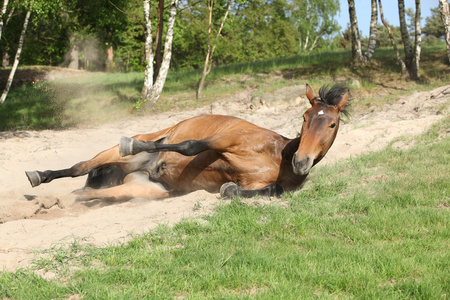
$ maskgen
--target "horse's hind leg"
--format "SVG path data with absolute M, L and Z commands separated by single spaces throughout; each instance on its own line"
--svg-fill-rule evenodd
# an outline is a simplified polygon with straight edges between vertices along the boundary
M 88 174 L 92 170 L 99 167 L 115 163 L 120 163 L 124 161 L 122 157 L 119 155 L 118 146 L 113 147 L 100 153 L 91 160 L 81 162 L 76 164 L 70 168 L 66 169 L 57 170 L 35 171 L 26 171 L 26 174 L 30 182 L 33 187 L 40 185 L 42 183 L 46 183 L 50 182 L 55 179 L 59 178 L 68 177 L 76 177 Z
M 34 171 L 27 171 L 25 172 L 32 186 L 35 187 L 43 183 L 48 183 L 57 178 L 82 176 L 97 168 L 108 165 L 115 164 L 119 165 L 126 173 L 130 173 L 139 169 L 145 160 L 145 155 L 130 157 L 122 157 L 119 153 L 119 146 L 117 145 L 98 154 L 90 160 L 81 162 L 76 164 L 70 168 L 58 170 Z M 155 133 L 135 136 L 134 138 L 140 141 L 158 140 L 163 137 L 167 130 L 166 130 Z
M 81 200 L 102 199 L 117 201 L 123 201 L 135 198 L 152 199 L 161 199 L 169 196 L 169 191 L 160 184 L 150 181 L 147 173 L 143 172 L 134 172 L 126 176 L 122 185 L 112 187 L 103 189 L 93 189 L 89 188 L 81 190 L 77 193 Z

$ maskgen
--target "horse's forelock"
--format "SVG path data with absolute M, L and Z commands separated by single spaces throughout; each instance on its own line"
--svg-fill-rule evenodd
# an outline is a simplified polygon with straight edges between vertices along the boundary
M 319 97 L 322 102 L 327 105 L 334 105 L 338 104 L 341 99 L 343 94 L 347 92 L 349 92 L 349 88 L 347 86 L 340 84 L 336 84 L 331 87 L 330 89 L 328 85 L 326 85 L 322 86 L 319 90 Z M 350 96 L 349 99 L 346 104 L 345 108 L 341 111 L 344 115 L 348 116 L 348 112 L 347 108 L 349 107 L 350 103 Z

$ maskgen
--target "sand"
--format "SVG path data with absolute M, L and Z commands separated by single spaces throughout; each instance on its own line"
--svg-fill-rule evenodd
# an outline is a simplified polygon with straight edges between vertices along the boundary
M 99 152 L 117 144 L 121 136 L 131 136 L 135 134 L 151 132 L 171 126 L 189 117 L 211 113 L 237 116 L 291 138 L 296 136 L 301 127 L 303 114 L 309 103 L 303 99 L 295 103 L 280 104 L 270 107 L 262 106 L 257 109 L 250 109 L 251 93 L 243 92 L 230 98 L 219 100 L 212 105 L 195 109 L 144 116 L 91 128 L 78 128 L 67 130 L 0 132 L 0 270 L 12 271 L 18 268 L 31 266 L 37 251 L 47 249 L 52 246 L 76 241 L 102 246 L 125 242 L 135 234 L 143 233 L 161 224 L 173 224 L 183 219 L 213 212 L 216 205 L 224 201 L 216 194 L 200 191 L 178 197 L 155 201 L 140 199 L 119 203 L 95 200 L 87 202 L 80 201 L 70 192 L 83 187 L 86 177 L 60 179 L 32 188 L 23 172 L 27 170 L 42 170 L 67 168 L 80 161 L 90 159 Z M 318 165 L 327 164 L 384 148 L 397 137 L 406 136 L 413 137 L 424 132 L 437 121 L 448 116 L 450 99 L 450 84 L 427 92 L 417 92 L 399 99 L 395 104 L 369 108 L 366 112 L 352 115 L 348 122 L 341 125 L 336 141 L 326 156 Z M 399 141 L 392 146 L 402 148 L 410 144 Z

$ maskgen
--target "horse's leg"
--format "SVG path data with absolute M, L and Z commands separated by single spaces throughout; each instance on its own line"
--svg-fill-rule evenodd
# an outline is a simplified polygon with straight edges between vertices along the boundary
M 122 201 L 135 198 L 154 199 L 161 199 L 169 196 L 169 191 L 160 184 L 150 181 L 147 173 L 143 172 L 133 172 L 126 176 L 122 185 L 112 187 L 103 189 L 93 189 L 89 188 L 80 190 L 76 192 L 79 196 L 81 200 L 102 199 L 117 201 Z
M 221 197 L 226 198 L 231 198 L 239 196 L 246 198 L 250 198 L 256 196 L 264 196 L 269 197 L 273 196 L 278 197 L 283 193 L 283 189 L 281 185 L 277 184 L 271 184 L 259 189 L 252 189 L 248 190 L 242 189 L 236 184 L 233 182 L 229 182 L 222 185 L 220 189 L 220 193 Z
M 208 138 L 201 140 L 190 140 L 184 141 L 180 143 L 174 144 L 165 144 L 159 143 L 152 141 L 142 142 L 134 138 L 122 137 L 119 143 L 119 149 L 120 155 L 124 156 L 135 155 L 141 152 L 147 152 L 151 153 L 163 151 L 170 151 L 177 152 L 183 155 L 188 156 L 193 156 L 198 154 L 204 151 L 214 149 L 214 148 L 208 140 Z
M 119 146 L 117 145 L 98 154 L 90 160 L 81 162 L 76 164 L 70 168 L 58 170 L 34 171 L 27 171 L 25 172 L 30 182 L 33 187 L 40 185 L 42 183 L 48 183 L 57 178 L 82 176 L 99 167 L 112 164 L 119 164 L 123 170 L 128 173 L 138 170 L 140 168 L 145 157 L 141 156 L 131 157 L 122 157 L 119 153 Z M 156 132 L 156 133 L 134 136 L 134 139 L 144 142 L 151 140 L 158 140 L 164 136 L 165 131 Z

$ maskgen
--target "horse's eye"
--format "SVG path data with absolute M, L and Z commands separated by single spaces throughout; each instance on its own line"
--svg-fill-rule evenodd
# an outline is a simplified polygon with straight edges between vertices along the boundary
M 336 123 L 332 123 L 330 126 L 330 128 L 335 128 L 336 127 Z

